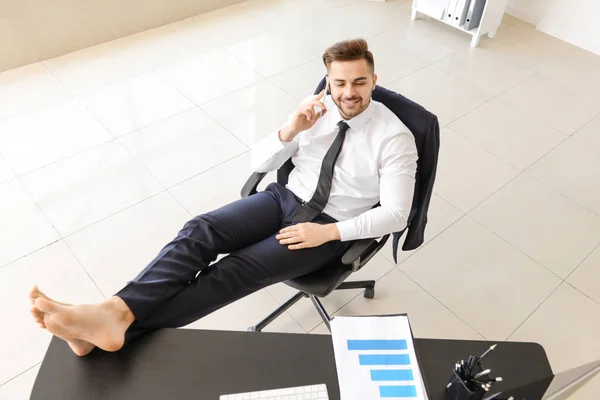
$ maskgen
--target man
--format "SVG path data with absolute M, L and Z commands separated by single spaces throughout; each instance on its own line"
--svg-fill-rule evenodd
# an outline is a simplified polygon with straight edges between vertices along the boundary
M 267 286 L 315 271 L 340 257 L 356 239 L 378 237 L 405 229 L 412 203 L 418 152 L 412 134 L 393 113 L 380 103 L 370 100 L 377 81 L 373 58 L 365 40 L 360 39 L 337 43 L 324 52 L 323 60 L 328 72 L 327 83 L 330 96 L 324 91 L 303 101 L 281 129 L 259 142 L 252 151 L 253 169 L 259 173 L 278 169 L 290 156 L 295 166 L 286 188 L 273 182 L 263 191 L 192 219 L 140 274 L 113 297 L 95 305 L 69 305 L 51 300 L 35 287 L 29 295 L 34 305 L 32 312 L 36 321 L 53 334 L 67 341 L 74 352 L 83 357 L 96 346 L 107 351 L 117 351 L 130 339 L 147 330 L 186 325 L 230 303 Z M 209 267 L 219 254 L 228 255 Z

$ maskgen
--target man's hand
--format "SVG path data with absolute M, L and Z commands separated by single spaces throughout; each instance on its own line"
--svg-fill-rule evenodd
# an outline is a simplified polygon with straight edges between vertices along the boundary
M 276 239 L 283 245 L 288 245 L 289 250 L 295 250 L 307 248 L 317 247 L 327 242 L 335 240 L 340 240 L 340 233 L 335 224 L 327 224 L 323 225 L 314 223 L 301 223 L 282 229 Z
M 317 95 L 306 98 L 294 113 L 291 119 L 279 132 L 279 139 L 283 142 L 291 142 L 297 134 L 312 127 L 316 122 L 320 118 L 327 112 L 325 105 L 320 101 L 324 98 L 325 90 Z M 317 107 L 323 111 L 321 113 L 315 112 L 314 107 Z

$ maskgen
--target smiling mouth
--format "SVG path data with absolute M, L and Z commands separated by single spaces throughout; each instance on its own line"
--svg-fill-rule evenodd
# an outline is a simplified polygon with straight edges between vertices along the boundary
M 360 102 L 357 100 L 342 100 L 343 104 L 350 107 L 357 105 Z

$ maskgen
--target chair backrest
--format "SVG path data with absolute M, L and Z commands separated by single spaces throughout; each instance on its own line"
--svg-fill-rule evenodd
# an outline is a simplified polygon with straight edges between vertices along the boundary
M 415 194 L 409 219 L 409 223 L 418 211 L 423 202 L 420 196 L 423 191 L 419 190 L 425 185 L 432 184 L 436 173 L 439 143 L 433 146 L 428 146 L 428 142 L 439 141 L 439 137 L 432 138 L 432 127 L 439 129 L 437 117 L 420 105 L 397 93 L 377 85 L 371 97 L 375 100 L 383 104 L 395 114 L 414 135 L 419 157 L 416 177 Z M 290 158 L 277 172 L 277 182 L 283 185 L 287 184 L 288 177 L 294 166 Z M 326 87 L 326 78 L 324 77 L 315 90 L 315 95 L 321 92 Z M 430 204 L 426 201 L 425 208 Z M 421 210 L 426 215 L 427 210 Z

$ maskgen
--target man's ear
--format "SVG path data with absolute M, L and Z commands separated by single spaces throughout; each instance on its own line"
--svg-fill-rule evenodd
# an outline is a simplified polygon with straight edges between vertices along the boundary
M 329 79 L 327 74 L 325 78 L 326 79 L 325 88 L 325 94 L 329 91 L 330 93 L 329 83 Z
M 378 77 L 375 73 L 373 76 L 373 86 L 372 93 L 375 90 L 377 82 Z

